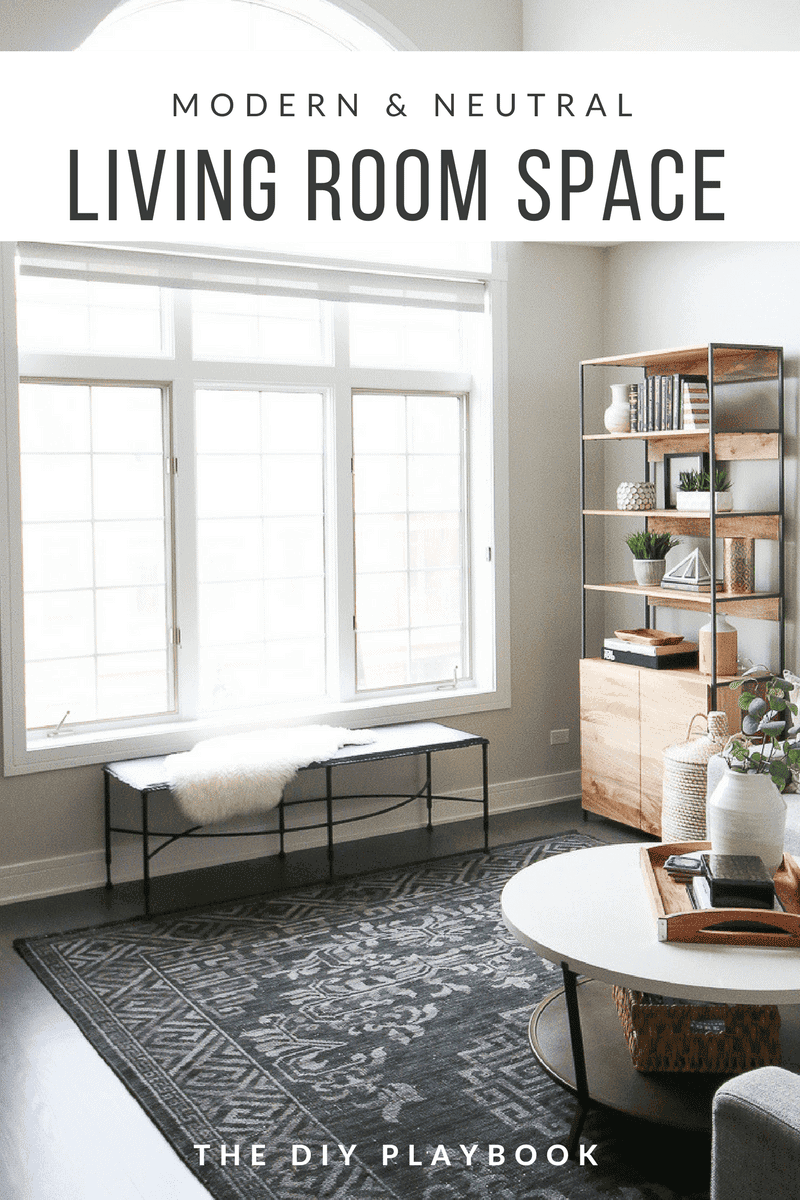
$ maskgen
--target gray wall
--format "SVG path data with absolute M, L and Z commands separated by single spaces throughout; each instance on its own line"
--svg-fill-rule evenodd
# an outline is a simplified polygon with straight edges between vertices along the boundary
M 800 47 L 800 6 L 792 0 L 643 0 L 524 0 L 524 49 L 541 51 L 649 51 L 792 50 Z
M 782 345 L 785 352 L 785 412 L 787 432 L 787 511 L 786 534 L 787 578 L 787 665 L 794 670 L 798 667 L 796 530 L 797 526 L 797 435 L 798 365 L 800 358 L 800 301 L 797 281 L 800 276 L 800 244 L 759 243 L 676 243 L 625 245 L 609 250 L 605 284 L 605 353 L 622 353 L 639 348 L 656 348 L 719 341 Z M 763 426 L 776 392 L 768 385 L 739 386 L 720 392 L 722 421 L 745 427 Z M 775 502 L 774 472 L 765 464 L 736 464 L 732 469 L 735 507 L 769 509 Z M 739 632 L 739 646 L 749 659 L 777 668 L 777 635 L 772 623 L 734 620 Z M 757 588 L 774 584 L 775 550 L 769 543 L 757 543 Z M 701 620 L 661 610 L 659 623 L 689 635 L 699 626 Z M 610 562 L 621 547 L 608 543 L 607 558 Z M 695 543 L 671 552 L 671 563 Z

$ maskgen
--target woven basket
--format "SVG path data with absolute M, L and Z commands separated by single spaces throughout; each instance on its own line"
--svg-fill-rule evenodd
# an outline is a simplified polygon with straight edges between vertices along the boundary
M 765 1065 L 780 1065 L 780 1016 L 776 1006 L 758 1006 L 691 1003 L 635 991 L 615 985 L 612 991 L 634 1067 L 641 1072 L 695 1072 L 733 1075 Z
M 661 823 L 661 834 L 663 842 L 702 841 L 706 839 L 706 805 L 707 771 L 709 759 L 723 750 L 727 737 L 727 715 L 723 712 L 715 711 L 707 714 L 708 732 L 703 736 L 666 749 L 663 754 L 664 762 Z M 687 733 L 689 740 L 694 722 L 705 714 L 696 714 L 691 720 Z

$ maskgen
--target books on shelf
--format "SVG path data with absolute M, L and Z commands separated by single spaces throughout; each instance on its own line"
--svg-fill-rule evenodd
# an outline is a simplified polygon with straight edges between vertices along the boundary
M 631 430 L 635 432 L 664 431 L 686 429 L 702 429 L 708 427 L 708 393 L 706 376 L 675 374 L 665 375 L 648 375 L 643 382 L 630 385 Z

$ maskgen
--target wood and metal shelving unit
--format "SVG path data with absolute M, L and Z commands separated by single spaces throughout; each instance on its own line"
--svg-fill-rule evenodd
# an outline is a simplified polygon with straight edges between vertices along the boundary
M 643 625 L 654 627 L 654 611 L 660 607 L 707 613 L 714 627 L 718 614 L 777 622 L 779 671 L 783 671 L 785 652 L 784 617 L 785 562 L 784 549 L 784 398 L 783 349 L 777 346 L 712 343 L 699 346 L 587 360 L 580 364 L 582 632 L 581 719 L 584 808 L 660 834 L 660 790 L 655 794 L 658 759 L 665 746 L 682 739 L 694 704 L 704 699 L 703 708 L 724 707 L 733 720 L 738 712 L 723 688 L 730 681 L 717 676 L 716 641 L 711 639 L 711 677 L 689 670 L 654 671 L 631 667 L 606 663 L 588 646 L 587 601 L 596 592 L 640 596 L 643 602 Z M 708 540 L 708 562 L 713 581 L 718 577 L 717 538 L 740 537 L 776 542 L 777 554 L 775 588 L 747 593 L 724 592 L 713 587 L 706 593 L 656 587 L 641 587 L 634 582 L 587 579 L 587 551 L 592 522 L 641 516 L 649 530 Z M 643 447 L 643 478 L 648 482 L 669 455 L 703 455 L 713 478 L 716 467 L 727 463 L 765 461 L 774 463 L 777 471 L 777 506 L 767 510 L 725 511 L 691 512 L 668 508 L 639 512 L 587 507 L 587 447 L 608 442 L 638 442 Z M 704 375 L 708 378 L 709 426 L 707 430 L 654 430 L 625 433 L 599 433 L 586 427 L 586 396 L 589 373 L 599 368 L 640 369 L 643 376 L 673 374 Z M 776 387 L 777 421 L 774 429 L 718 429 L 717 389 L 724 385 L 768 382 Z M 627 774 L 616 767 L 621 747 L 611 728 L 604 729 L 600 709 L 611 678 L 624 694 L 615 698 L 628 723 L 627 753 L 629 758 L 639 742 L 638 801 L 633 798 L 637 769 L 628 763 Z M 640 702 L 651 708 L 660 689 L 666 702 L 658 707 L 665 738 L 660 749 L 654 742 L 652 729 L 643 730 Z M 617 755 L 601 750 L 605 741 L 616 746 Z M 685 693 L 685 704 L 676 700 L 676 691 Z M 676 736 L 676 721 L 684 730 Z

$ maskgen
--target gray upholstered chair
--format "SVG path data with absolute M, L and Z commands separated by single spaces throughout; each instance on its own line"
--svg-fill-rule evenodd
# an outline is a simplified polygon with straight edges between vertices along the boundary
M 779 1067 L 769 1066 L 746 1073 L 723 1084 L 714 1097 L 713 1117 L 711 1200 L 794 1200 L 800 1196 L 800 1077 Z

